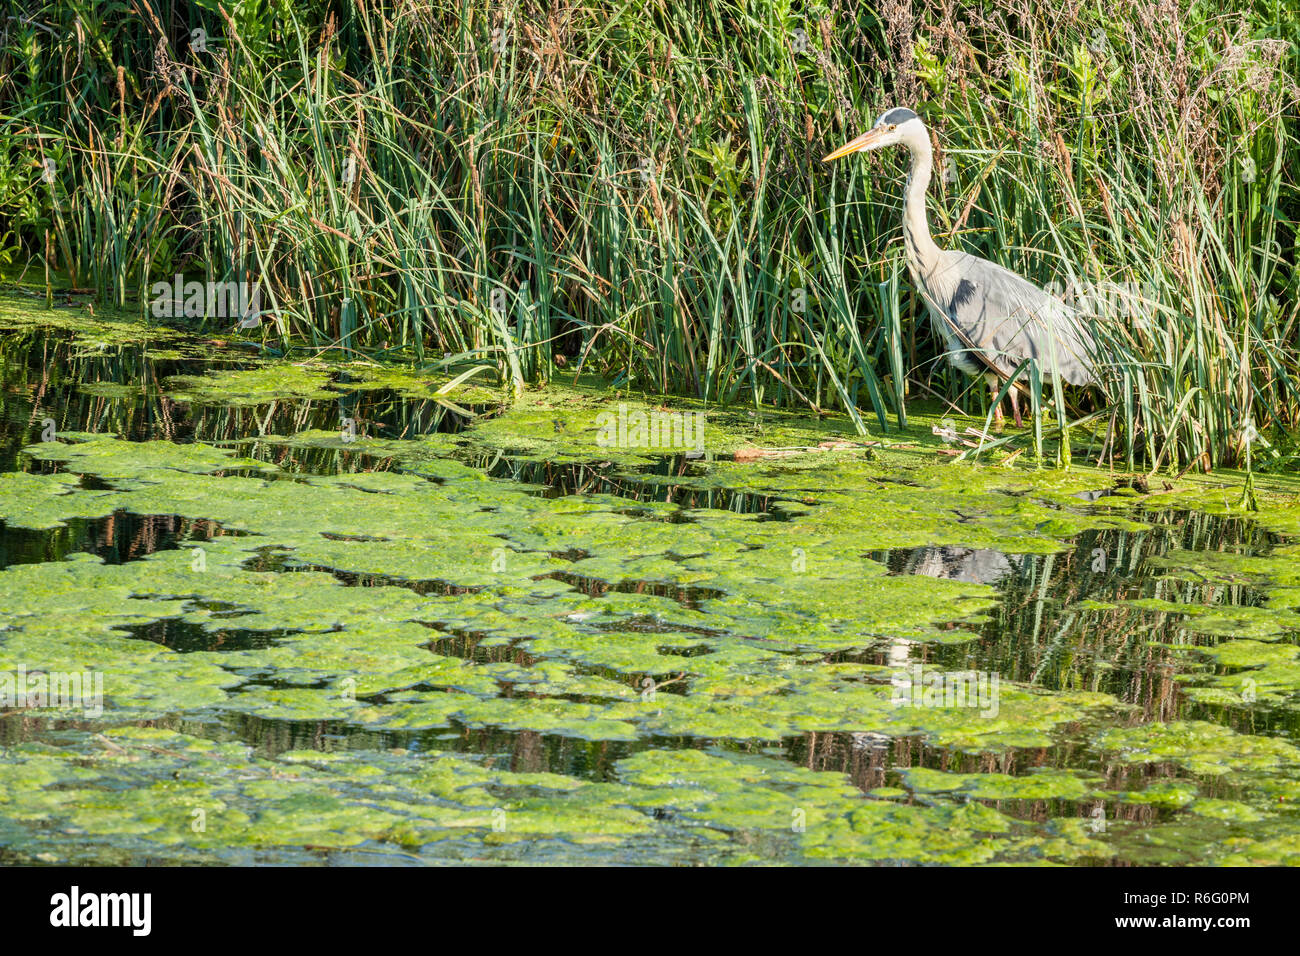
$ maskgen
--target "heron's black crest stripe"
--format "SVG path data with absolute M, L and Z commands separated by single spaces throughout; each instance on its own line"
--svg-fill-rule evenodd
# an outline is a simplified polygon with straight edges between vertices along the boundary
M 917 114 L 911 110 L 906 108 L 896 108 L 889 111 L 882 116 L 882 122 L 893 124 L 900 124 L 917 117 Z

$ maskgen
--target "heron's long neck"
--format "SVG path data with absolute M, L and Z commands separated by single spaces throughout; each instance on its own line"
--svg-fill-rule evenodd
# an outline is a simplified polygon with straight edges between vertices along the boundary
M 931 237 L 926 210 L 926 192 L 931 179 L 933 161 L 931 148 L 927 139 L 921 137 L 910 142 L 912 163 L 903 205 L 903 230 L 909 264 L 918 275 L 929 274 L 938 264 L 939 250 Z

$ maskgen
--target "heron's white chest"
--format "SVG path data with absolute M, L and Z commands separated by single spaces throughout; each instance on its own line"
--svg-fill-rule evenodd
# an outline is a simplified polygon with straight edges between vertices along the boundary
M 980 365 L 970 354 L 964 343 L 956 337 L 949 323 L 939 310 L 927 303 L 932 326 L 937 336 L 941 338 L 945 345 L 945 358 L 953 366 L 965 374 L 972 376 L 979 374 L 981 370 Z
M 970 353 L 964 342 L 958 338 L 944 314 L 931 299 L 931 293 L 941 291 L 942 277 L 932 272 L 927 275 L 921 275 L 923 265 L 914 258 L 909 257 L 909 268 L 914 283 L 926 305 L 935 335 L 944 343 L 945 357 L 950 364 L 965 374 L 973 376 L 981 372 L 980 364 Z

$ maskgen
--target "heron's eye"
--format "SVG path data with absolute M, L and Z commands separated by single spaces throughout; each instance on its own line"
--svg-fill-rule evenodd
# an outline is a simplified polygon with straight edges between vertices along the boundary
M 890 131 L 892 131 L 896 128 L 896 124 L 890 124 L 890 126 L 888 127 Z

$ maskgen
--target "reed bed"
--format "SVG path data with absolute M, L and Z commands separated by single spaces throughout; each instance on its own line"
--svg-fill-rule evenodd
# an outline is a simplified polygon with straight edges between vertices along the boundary
M 106 301 L 149 309 L 152 284 L 176 276 L 260 284 L 268 348 L 340 348 L 425 364 L 492 363 L 515 389 L 562 374 L 595 373 L 621 388 L 692 395 L 714 403 L 846 411 L 861 429 L 888 432 L 905 423 L 907 404 L 923 397 L 982 414 L 989 396 L 943 364 L 901 260 L 901 156 L 824 167 L 818 158 L 892 105 L 915 105 L 934 132 L 939 162 L 929 210 L 937 240 L 996 260 L 1082 304 L 1101 341 L 1102 387 L 1064 394 L 1035 377 L 1034 405 L 1093 440 L 1088 452 L 1125 468 L 1174 469 L 1267 461 L 1300 422 L 1296 148 L 1299 13 L 1283 2 L 932 0 L 799 4 L 754 0 L 501 3 L 352 0 L 103 4 L 65 0 L 4 19 L 0 39 L 0 260 L 30 264 Z M 1034 416 L 1040 453 L 1045 420 Z

